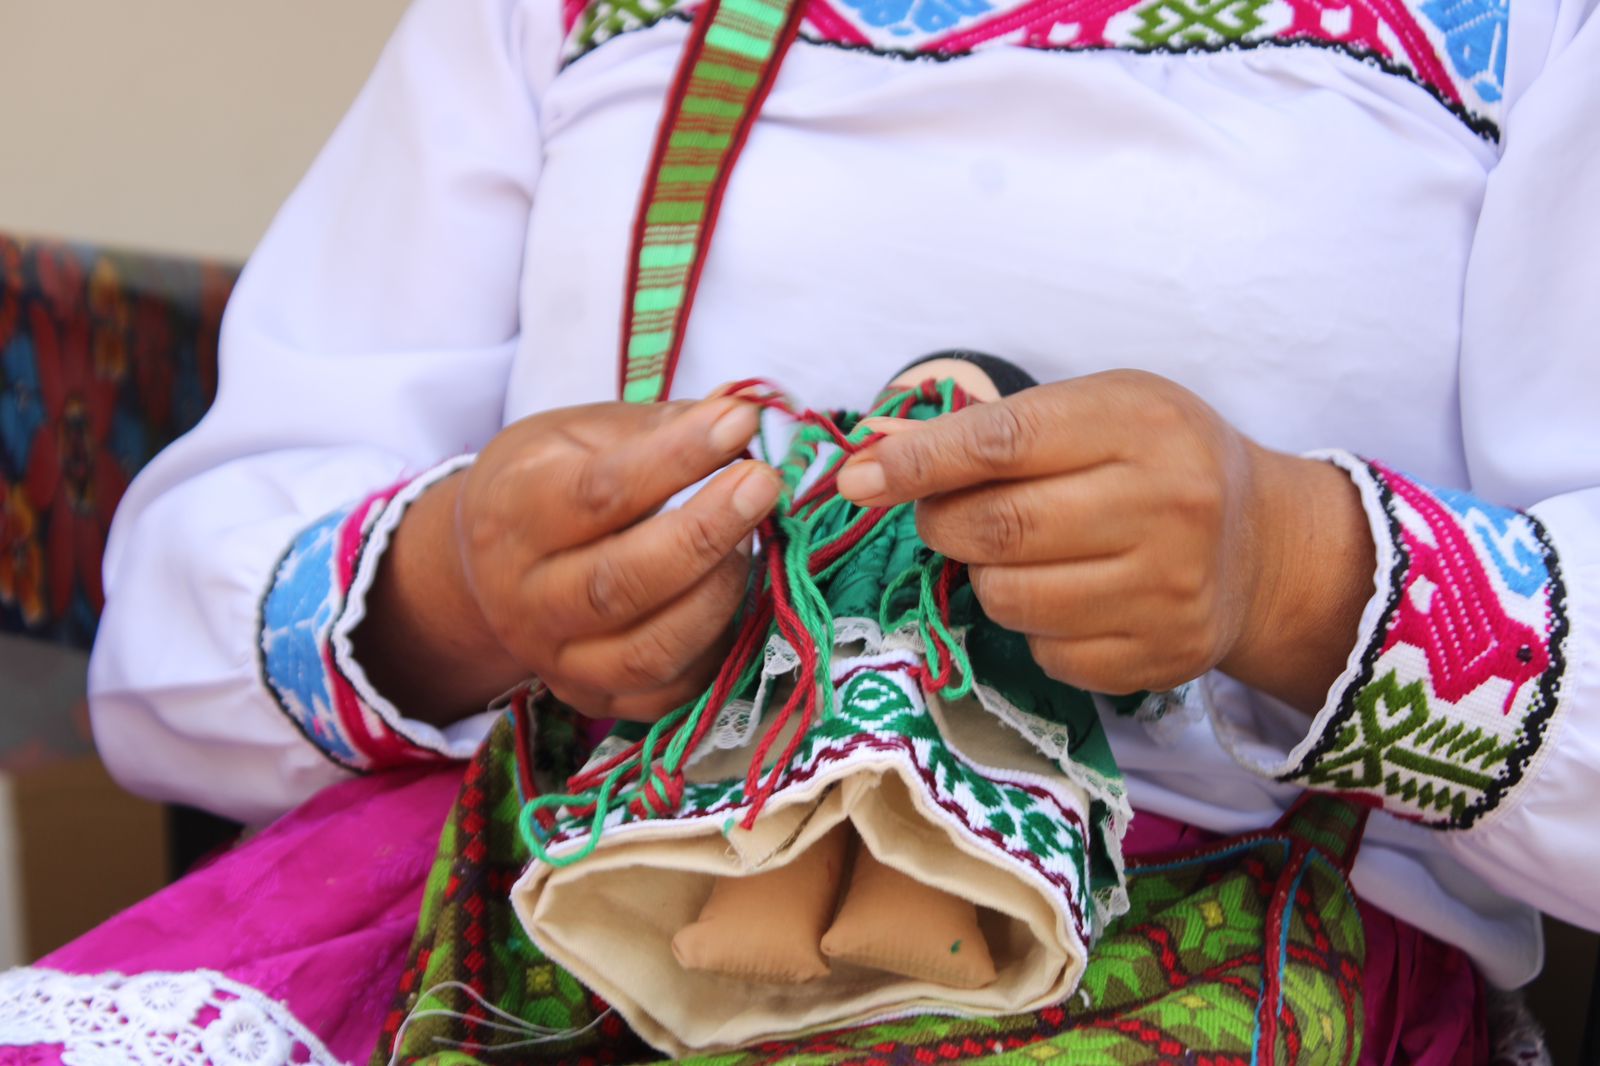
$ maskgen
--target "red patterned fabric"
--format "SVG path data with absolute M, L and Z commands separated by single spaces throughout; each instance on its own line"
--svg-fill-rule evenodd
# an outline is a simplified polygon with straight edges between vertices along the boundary
M 238 271 L 230 265 L 108 251 L 80 244 L 0 238 L 0 628 L 86 648 L 91 641 L 103 602 L 100 562 L 111 517 L 132 475 L 168 443 L 197 422 L 215 396 L 219 323 Z

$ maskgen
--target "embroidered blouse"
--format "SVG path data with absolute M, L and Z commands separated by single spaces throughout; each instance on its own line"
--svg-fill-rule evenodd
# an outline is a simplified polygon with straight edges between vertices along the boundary
M 1183 382 L 1254 439 L 1283 450 L 1327 452 L 1361 487 L 1380 557 L 1358 647 L 1313 720 L 1218 675 L 1200 679 L 1182 705 L 1157 722 L 1107 721 L 1135 806 L 1225 832 L 1266 825 L 1302 786 L 1359 793 L 1382 805 L 1353 877 L 1365 898 L 1470 952 L 1493 981 L 1514 985 L 1537 972 L 1542 954 L 1536 908 L 1600 926 L 1600 837 L 1591 829 L 1600 777 L 1600 379 L 1594 365 L 1600 152 L 1600 16 L 1583 0 L 810 0 L 803 25 L 727 189 L 674 390 L 695 397 L 730 379 L 760 374 L 816 407 L 857 405 L 912 356 L 959 345 L 1006 355 L 1044 381 L 1135 365 Z M 366 680 L 348 639 L 385 546 L 409 501 L 516 417 L 613 396 L 628 238 L 645 165 L 691 9 L 668 0 L 416 0 L 364 91 L 249 263 L 224 322 L 221 391 L 211 415 L 137 479 L 119 513 L 106 559 L 108 606 L 93 663 L 91 707 L 105 758 L 134 789 L 262 821 L 347 774 L 469 753 L 486 728 L 487 712 L 443 730 L 410 721 Z

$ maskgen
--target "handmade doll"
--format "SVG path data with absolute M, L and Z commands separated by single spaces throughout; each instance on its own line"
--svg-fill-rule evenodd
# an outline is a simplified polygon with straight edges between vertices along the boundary
M 912 1012 L 1007 1015 L 1058 1002 L 1076 988 L 1095 929 L 1126 906 L 1119 844 L 1130 812 L 1091 696 L 1048 679 L 1031 660 L 1025 641 L 984 618 L 959 565 L 934 554 L 918 539 L 912 507 L 863 510 L 833 489 L 838 465 L 875 436 L 874 422 L 858 414 L 797 414 L 770 388 L 745 391 L 772 410 L 768 424 L 792 415 L 792 440 L 778 468 L 787 486 L 777 511 L 762 528 L 758 574 L 724 669 L 701 697 L 652 726 L 614 731 L 562 793 L 531 798 L 521 824 L 535 859 L 512 892 L 517 915 L 539 947 L 610 1002 L 642 1037 L 669 1054 L 725 1047 Z M 883 392 L 871 416 L 926 420 L 1030 383 L 1008 363 L 961 353 L 914 364 Z

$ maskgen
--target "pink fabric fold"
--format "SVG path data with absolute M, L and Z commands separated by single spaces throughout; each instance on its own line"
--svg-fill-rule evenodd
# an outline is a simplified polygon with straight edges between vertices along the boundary
M 443 824 L 459 790 L 464 768 L 451 764 L 424 769 L 394 771 L 355 779 L 325 790 L 248 841 L 46 957 L 35 965 L 73 973 L 214 970 L 284 1003 L 341 1061 L 364 1062 L 371 1054 L 385 1013 L 391 1007 L 417 920 L 425 884 Z

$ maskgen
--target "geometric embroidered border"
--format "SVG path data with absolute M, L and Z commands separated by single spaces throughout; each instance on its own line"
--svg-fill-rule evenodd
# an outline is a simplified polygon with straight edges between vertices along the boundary
M 1282 779 L 1315 788 L 1362 793 L 1376 798 L 1392 813 L 1438 828 L 1466 828 L 1497 808 L 1523 779 L 1559 711 L 1567 623 L 1559 562 L 1542 525 L 1530 515 L 1484 502 L 1465 493 L 1428 487 L 1378 463 L 1349 464 L 1349 472 L 1382 505 L 1392 544 L 1380 546 L 1380 558 L 1391 557 L 1384 611 L 1354 679 L 1308 752 Z
M 940 812 L 940 820 L 967 839 L 972 847 L 1031 869 L 1033 877 L 1051 886 L 1063 923 L 1083 945 L 1090 943 L 1094 918 L 1094 854 L 1103 848 L 1118 857 L 1115 865 L 1120 872 L 1120 840 L 1110 839 L 1090 809 L 1081 809 L 1078 790 L 1042 776 L 976 767 L 943 739 L 917 682 L 910 677 L 917 660 L 909 652 L 895 651 L 834 662 L 835 705 L 829 717 L 810 727 L 784 773 L 779 793 L 815 790 L 814 780 L 844 779 L 860 764 L 904 766 L 909 779 L 919 781 L 929 809 Z M 749 809 L 744 779 L 691 783 L 671 816 L 674 825 L 692 826 L 704 821 L 720 827 Z M 653 824 L 620 807 L 611 812 L 605 824 L 612 840 Z M 572 850 L 590 835 L 587 823 L 557 830 L 547 843 L 553 855 Z M 615 738 L 595 750 L 595 762 L 611 756 Z
M 331 663 L 329 633 L 344 604 L 347 584 L 341 580 L 338 562 L 340 546 L 353 535 L 359 538 L 368 520 L 381 508 L 383 497 L 375 496 L 354 507 L 329 514 L 298 535 L 280 562 L 260 607 L 258 650 L 262 677 L 281 710 L 306 738 L 335 763 L 349 769 L 363 771 L 370 768 L 350 722 L 340 712 L 346 687 Z
M 1510 0 L 801 0 L 805 12 L 799 31 L 801 40 L 900 59 L 949 60 L 991 47 L 1020 47 L 1055 52 L 1113 50 L 1156 55 L 1279 47 L 1310 47 L 1334 51 L 1416 84 L 1484 139 L 1498 141 L 1502 116 Z M 569 0 L 564 6 L 567 34 L 562 62 L 569 63 L 618 35 L 651 26 L 665 18 L 690 19 L 701 0 Z

